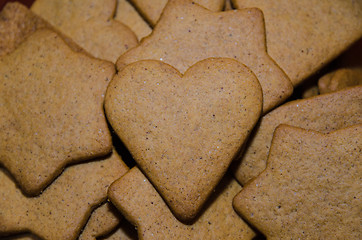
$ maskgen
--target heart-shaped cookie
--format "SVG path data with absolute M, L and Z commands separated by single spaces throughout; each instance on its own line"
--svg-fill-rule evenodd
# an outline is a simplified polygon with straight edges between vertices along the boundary
M 262 107 L 262 90 L 256 77 L 247 67 L 235 60 L 224 58 L 210 58 L 197 63 L 187 70 L 183 75 L 174 68 L 160 61 L 148 60 L 133 63 L 124 68 L 111 82 L 107 90 L 105 101 L 105 109 L 109 122 L 131 153 L 139 166 L 160 193 L 177 218 L 183 221 L 189 221 L 193 219 L 224 174 L 230 163 L 239 150 L 255 124 L 260 115 Z

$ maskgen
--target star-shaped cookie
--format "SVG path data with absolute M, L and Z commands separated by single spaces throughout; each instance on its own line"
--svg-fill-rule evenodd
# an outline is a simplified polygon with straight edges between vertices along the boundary
M 73 39 L 79 46 L 83 48 L 89 53 L 95 57 L 115 62 L 119 56 L 130 48 L 136 46 L 138 42 L 136 35 L 130 29 L 120 22 L 114 20 L 113 16 L 116 9 L 116 0 L 64 0 L 36 0 L 31 8 L 32 11 L 43 18 L 61 32 Z
M 168 0 L 146 0 L 148 1 L 140 0 L 130 0 L 139 10 L 147 21 L 148 21 L 151 26 L 155 25 L 159 19 L 166 4 L 167 4 Z M 195 3 L 202 5 L 204 7 L 213 11 L 221 11 L 224 5 L 225 1 L 226 0 L 195 0 Z
M 113 64 L 89 57 L 83 54 L 72 51 L 57 34 L 48 30 L 42 29 L 32 35 L 12 53 L 0 59 L 0 162 L 14 177 L 22 190 L 27 194 L 34 195 L 39 194 L 62 170 L 66 164 L 87 160 L 108 154 L 112 147 L 111 137 L 103 111 L 103 102 L 106 88 L 115 71 Z
M 252 240 L 256 233 L 237 215 L 232 206 L 232 198 L 241 190 L 241 186 L 229 175 L 226 175 L 216 190 L 213 197 L 202 214 L 196 221 L 191 224 L 184 224 L 176 219 L 162 198 L 153 186 L 137 167 L 134 167 L 121 178 L 113 183 L 110 187 L 108 193 L 110 199 L 128 220 L 137 227 L 139 239 L 145 240 L 160 239 L 224 239 L 237 240 L 235 239 Z
M 117 154 L 113 153 L 109 157 L 95 161 L 75 165 L 67 168 L 43 193 L 36 197 L 31 198 L 24 195 L 4 170 L 0 168 L 0 235 L 17 233 L 22 232 L 30 232 L 44 239 L 76 239 L 91 214 L 93 209 L 106 200 L 107 196 L 107 191 L 110 184 L 127 172 L 128 168 Z
M 123 54 L 117 61 L 117 67 L 120 71 L 127 64 L 140 60 L 149 59 L 160 60 L 171 65 L 177 69 L 182 73 L 186 71 L 189 67 L 197 62 L 210 57 L 218 57 L 233 58 L 241 62 L 251 69 L 257 77 L 263 90 L 263 111 L 266 112 L 286 100 L 287 97 L 291 95 L 293 88 L 289 79 L 285 74 L 267 53 L 265 43 L 265 34 L 263 16 L 262 12 L 257 9 L 248 9 L 215 13 L 204 8 L 189 0 L 171 0 L 167 4 L 159 21 L 155 27 L 151 35 L 143 39 L 140 45 Z
M 267 239 L 360 239 L 362 230 L 361 221 L 361 208 L 362 186 L 361 178 L 362 142 L 362 125 L 355 125 L 326 134 L 285 125 L 282 125 L 275 131 L 266 170 L 246 185 L 233 201 L 234 208 L 247 220 L 266 235 Z
M 223 175 L 260 116 L 262 104 L 262 94 L 260 86 L 257 80 L 250 70 L 236 60 L 225 58 L 210 58 L 197 63 L 190 68 L 182 75 L 173 67 L 160 61 L 146 60 L 133 63 L 126 67 L 113 78 L 107 90 L 105 102 L 105 107 L 107 118 L 115 131 L 126 146 L 139 166 L 155 186 L 177 217 L 182 220 L 189 221 L 194 218 Z
M 333 93 L 321 95 L 306 99 L 292 101 L 278 107 L 261 118 L 258 125 L 254 129 L 252 134 L 249 139 L 246 149 L 238 160 L 234 162 L 236 165 L 233 170 L 238 181 L 244 185 L 250 180 L 260 174 L 265 168 L 274 131 L 281 124 L 285 124 L 306 129 L 327 133 L 338 129 L 357 124 L 362 124 L 362 86 L 358 86 Z

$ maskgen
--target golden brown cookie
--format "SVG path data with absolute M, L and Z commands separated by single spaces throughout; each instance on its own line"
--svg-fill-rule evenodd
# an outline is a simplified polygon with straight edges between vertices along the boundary
M 146 0 L 148 1 L 140 0 L 130 0 L 136 7 L 141 13 L 151 26 L 155 25 L 159 19 L 168 1 L 169 0 Z M 223 8 L 225 0 L 195 0 L 194 2 L 213 11 L 221 11 Z
M 305 89 L 304 87 L 301 95 L 301 96 L 303 99 L 313 97 L 319 95 L 319 89 L 317 83 L 313 82 L 313 84 L 311 85 L 305 86 Z
M 324 66 L 340 54 L 362 36 L 362 1 L 348 0 L 280 0 L 276 1 L 254 0 L 232 0 L 234 6 L 238 9 L 256 7 L 261 9 L 264 13 L 268 53 L 280 66 L 285 71 L 292 81 L 293 85 L 297 85 Z
M 103 204 L 93 211 L 88 221 L 80 235 L 78 240 L 94 240 L 98 237 L 106 235 L 116 229 L 121 221 L 122 217 L 117 210 L 113 205 L 107 202 Z
M 98 239 L 107 240 L 137 240 L 137 232 L 131 224 L 123 218 L 123 217 L 115 207 L 110 202 L 106 202 L 93 211 L 91 216 L 88 221 L 77 240 L 94 240 Z
M 234 9 L 232 5 L 231 0 L 225 0 L 224 11 L 226 11 Z
M 292 85 L 288 78 L 269 56 L 266 51 L 264 25 L 262 12 L 256 9 L 252 9 L 214 13 L 201 7 L 190 0 L 179 0 L 175 1 L 169 1 L 160 20 L 154 29 L 151 35 L 144 39 L 139 46 L 134 48 L 121 56 L 116 63 L 119 70 L 128 64 L 139 60 L 148 59 L 161 60 L 173 66 L 181 72 L 185 72 L 189 67 L 197 62 L 210 57 L 224 57 L 233 58 L 240 61 L 252 70 L 257 77 L 263 90 L 263 111 L 266 112 L 277 105 L 283 102 L 293 91 Z
M 127 0 L 117 0 L 117 5 L 116 12 L 114 18 L 116 20 L 123 23 L 124 24 L 130 28 L 137 36 L 138 40 L 140 40 L 144 37 L 149 35 L 152 31 L 151 27 L 147 24 L 134 8 Z
M 106 202 L 94 210 L 92 214 L 77 240 L 82 240 L 130 240 L 137 240 L 137 232 L 134 228 L 120 213 L 110 202 Z
M 362 184 L 361 180 L 362 142 L 362 125 L 355 125 L 326 134 L 294 127 L 283 125 L 276 129 L 273 139 L 266 169 L 256 178 L 247 184 L 235 198 L 233 202 L 234 208 L 247 220 L 266 235 L 267 239 L 360 239 L 362 230 L 361 221 L 361 202 Z
M 214 194 L 214 198 L 208 204 L 200 217 L 194 223 L 189 225 L 179 222 L 171 212 L 166 204 L 153 186 L 137 167 L 134 167 L 125 175 L 110 186 L 108 194 L 111 200 L 129 221 L 137 227 L 139 239 L 224 239 L 251 239 L 256 235 L 253 231 L 235 212 L 232 206 L 232 199 L 241 189 L 240 185 L 228 175 L 221 182 Z
M 319 79 L 318 84 L 318 88 L 322 95 L 323 94 L 340 90 L 349 87 L 353 86 L 362 85 L 362 65 L 361 67 L 351 68 L 344 68 L 333 71 L 325 75 Z
M 119 156 L 114 153 L 109 157 L 105 159 L 76 165 L 69 167 L 39 196 L 32 198 L 27 197 L 22 194 L 10 177 L 3 169 L 0 169 L 0 236 L 6 234 L 29 231 L 44 239 L 76 239 L 91 213 L 93 209 L 106 200 L 107 190 L 110 184 L 127 172 L 128 168 L 122 161 Z
M 339 90 L 346 88 L 351 86 L 362 85 L 362 38 L 352 46 L 352 47 L 342 54 L 336 61 L 336 69 L 326 74 L 319 79 L 318 84 L 319 90 L 322 94 Z
M 16 49 L 19 44 L 38 29 L 45 28 L 49 28 L 54 30 L 51 25 L 44 20 L 37 16 L 33 13 L 25 6 L 18 2 L 8 2 L 0 13 L 0 56 L 7 54 Z M 63 39 L 74 51 L 86 52 L 76 44 L 68 37 L 57 32 Z
M 61 32 L 70 37 L 80 46 L 95 57 L 114 62 L 119 56 L 130 48 L 138 44 L 137 38 L 131 30 L 120 22 L 113 20 L 113 16 L 116 8 L 116 0 L 79 0 L 75 1 L 71 0 L 36 0 L 31 8 L 32 11 L 46 20 Z
M 127 221 L 128 225 L 124 228 L 124 226 L 123 225 L 115 231 L 107 236 L 99 239 L 102 240 L 138 240 L 137 233 L 136 229 L 130 224 Z
M 236 60 L 219 58 L 210 58 L 197 63 L 187 70 L 183 75 L 171 66 L 160 61 L 146 60 L 133 63 L 124 68 L 111 82 L 107 90 L 105 102 L 105 108 L 108 120 L 117 134 L 125 144 L 139 166 L 149 178 L 178 218 L 187 221 L 194 218 L 223 175 L 258 119 L 261 111 L 262 99 L 261 89 L 257 80 L 250 70 Z
M 272 111 L 263 117 L 255 129 L 248 142 L 245 150 L 234 169 L 236 177 L 240 183 L 244 184 L 264 170 L 273 134 L 277 126 L 281 124 L 286 124 L 294 126 L 317 131 L 325 133 L 345 127 L 362 123 L 362 86 L 360 86 L 329 94 L 321 95 L 306 99 L 289 102 Z
M 56 33 L 43 29 L 33 34 L 14 51 L 0 59 L 0 162 L 14 177 L 22 190 L 26 193 L 32 195 L 39 194 L 62 170 L 66 164 L 87 160 L 108 154 L 112 147 L 111 137 L 103 111 L 103 103 L 105 91 L 108 84 L 115 72 L 113 64 L 89 57 L 83 54 L 72 51 Z
M 233 6 L 239 9 L 255 7 L 259 8 L 264 12 L 268 53 L 275 60 L 291 79 L 293 85 L 297 85 L 324 66 L 336 57 L 362 36 L 362 1 L 348 0 L 279 0 L 275 1 L 259 0 L 232 0 Z
M 14 235 L 0 238 L 3 240 L 43 240 L 33 234 L 29 233 L 25 233 L 25 234 Z

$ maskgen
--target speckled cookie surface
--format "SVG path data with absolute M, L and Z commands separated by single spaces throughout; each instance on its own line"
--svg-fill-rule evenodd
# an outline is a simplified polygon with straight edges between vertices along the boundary
M 333 93 L 318 96 L 307 99 L 293 101 L 285 104 L 270 112 L 262 118 L 251 136 L 246 148 L 246 150 L 238 161 L 238 165 L 235 169 L 235 175 L 239 182 L 244 184 L 257 175 L 265 169 L 266 162 L 269 151 L 273 133 L 278 125 L 285 124 L 326 133 L 338 129 L 356 124 L 362 124 L 362 86 L 348 89 Z
M 362 125 L 355 125 L 326 134 L 308 130 L 282 125 L 275 132 L 269 156 L 266 170 L 245 186 L 233 201 L 234 208 L 247 220 L 266 235 L 267 239 L 360 239 L 362 230 L 361 223 L 361 196 L 362 188 L 361 177 Z
M 152 31 L 151 27 L 148 25 L 130 3 L 126 0 L 117 0 L 117 6 L 115 14 L 114 19 L 121 22 L 130 28 L 137 36 L 138 40 L 140 40 L 144 37 L 149 35 Z
M 274 61 L 270 57 L 266 52 L 263 16 L 262 12 L 257 9 L 250 9 L 215 13 L 203 8 L 189 0 L 179 0 L 175 1 L 169 1 L 160 20 L 155 27 L 151 35 L 143 39 L 139 46 L 136 47 L 124 54 L 117 60 L 117 68 L 121 69 L 127 64 L 140 60 L 148 59 L 161 60 L 173 66 L 181 72 L 185 72 L 189 67 L 197 62 L 210 57 L 224 57 L 233 58 L 241 62 L 251 69 L 257 77 L 263 90 L 263 111 L 266 112 L 284 101 L 291 94 L 293 89 L 290 80 Z
M 0 162 L 12 174 L 23 191 L 28 194 L 33 195 L 39 194 L 62 170 L 66 164 L 87 160 L 100 156 L 108 154 L 112 147 L 111 138 L 103 111 L 103 104 L 106 88 L 115 71 L 113 64 L 73 52 L 60 38 L 57 34 L 48 30 L 39 30 L 31 36 L 13 52 L 0 59 Z
M 166 4 L 167 4 L 168 0 L 146 0 L 148 1 L 140 0 L 130 0 L 139 10 L 147 21 L 149 22 L 151 26 L 154 26 L 159 19 Z M 225 0 L 195 0 L 194 2 L 213 11 L 221 11 L 224 5 Z
M 16 49 L 16 47 L 30 35 L 38 29 L 45 28 L 52 28 L 50 24 L 33 13 L 25 6 L 17 2 L 8 2 L 4 7 L 0 13 L 0 56 L 7 54 Z M 72 49 L 76 51 L 84 51 L 69 38 L 63 35 L 60 35 Z
M 276 1 L 260 0 L 232 0 L 234 6 L 240 9 L 254 7 L 260 8 L 264 13 L 268 53 L 286 73 L 292 81 L 293 85 L 297 85 L 324 66 L 336 57 L 362 36 L 362 1 L 348 0 L 280 0 Z
M 95 0 L 36 0 L 31 8 L 32 11 L 46 20 L 61 32 L 70 37 L 80 46 L 95 57 L 107 60 L 113 62 L 123 53 L 130 48 L 136 46 L 138 42 L 136 36 L 128 27 L 117 21 L 113 20 L 113 16 L 116 8 L 116 0 L 105 0 L 101 1 Z
M 116 154 L 113 154 L 105 159 L 87 163 L 79 164 L 69 167 L 39 196 L 32 198 L 24 196 L 9 176 L 2 168 L 0 172 L 0 236 L 5 234 L 29 231 L 44 239 L 76 239 L 78 235 L 91 213 L 93 209 L 106 200 L 107 190 L 110 184 L 127 172 L 128 168 Z
M 137 227 L 139 239 L 202 239 L 247 239 L 251 240 L 255 235 L 251 228 L 237 215 L 232 206 L 232 198 L 241 190 L 241 186 L 233 179 L 229 175 L 225 177 L 216 190 L 217 195 L 212 199 L 203 213 L 193 224 L 187 225 L 180 222 L 175 218 L 157 191 L 136 166 L 120 179 L 113 183 L 109 189 L 108 194 L 111 200 L 129 221 Z
M 262 95 L 259 83 L 251 71 L 234 59 L 212 58 L 197 63 L 190 68 L 182 75 L 174 68 L 160 61 L 149 60 L 141 61 L 128 65 L 111 82 L 106 92 L 105 106 L 107 117 L 114 130 L 129 149 L 135 160 L 158 190 L 177 217 L 183 220 L 190 220 L 195 216 L 223 175 L 259 117 L 262 103 Z

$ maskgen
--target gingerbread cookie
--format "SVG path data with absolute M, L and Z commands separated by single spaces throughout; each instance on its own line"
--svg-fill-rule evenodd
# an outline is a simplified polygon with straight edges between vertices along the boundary
M 361 67 L 351 68 L 344 68 L 336 70 L 325 75 L 319 79 L 318 84 L 318 88 L 321 94 L 323 94 L 340 90 L 349 87 L 353 86 L 362 85 L 362 65 Z
M 225 0 L 224 11 L 226 11 L 234 9 L 232 5 L 231 0 Z
M 93 209 L 106 200 L 107 190 L 110 184 L 127 172 L 128 168 L 122 161 L 119 156 L 114 153 L 109 157 L 103 160 L 99 160 L 82 164 L 78 164 L 67 168 L 41 195 L 31 198 L 24 196 L 6 172 L 0 169 L 0 235 L 29 231 L 38 236 L 44 239 L 76 239 L 91 213 Z
M 124 222 L 128 225 L 125 226 L 124 224 L 120 226 L 117 230 L 102 238 L 100 239 L 103 240 L 138 240 L 137 233 L 136 229 L 130 224 L 128 222 Z
M 38 237 L 30 233 L 26 233 L 24 234 L 14 235 L 6 237 L 3 237 L 0 239 L 5 240 L 43 240 Z
M 362 38 L 351 47 L 336 60 L 336 69 L 326 74 L 319 79 L 318 84 L 319 90 L 322 94 L 339 90 L 346 88 L 351 86 L 362 85 Z
M 127 221 L 123 217 L 115 207 L 111 203 L 107 202 L 96 209 L 93 212 L 87 223 L 78 238 L 78 240 L 94 240 L 98 239 L 109 240 L 120 240 L 118 239 L 127 240 L 137 240 L 137 233 L 133 226 Z
M 29 195 L 37 195 L 60 174 L 66 164 L 89 160 L 99 156 L 107 155 L 112 149 L 111 137 L 103 111 L 103 103 L 105 91 L 108 84 L 115 72 L 113 64 L 89 57 L 83 54 L 72 51 L 57 34 L 46 29 L 42 29 L 33 34 L 14 51 L 0 59 L 0 162 L 14 177 L 22 190 Z
M 293 85 L 298 85 L 303 81 L 328 63 L 340 54 L 362 36 L 362 1 L 348 0 L 280 0 L 276 1 L 256 0 L 232 0 L 233 6 L 239 9 L 255 7 L 259 8 L 264 12 L 268 53 L 275 60 L 291 79 Z
M 182 73 L 186 71 L 189 67 L 197 62 L 210 57 L 224 57 L 233 58 L 243 63 L 253 71 L 257 77 L 263 90 L 263 111 L 266 112 L 284 101 L 292 92 L 293 88 L 291 83 L 288 78 L 269 56 L 266 51 L 264 25 L 262 11 L 255 9 L 250 9 L 235 11 L 231 11 L 214 13 L 196 4 L 190 0 L 171 0 L 167 4 L 160 20 L 154 29 L 151 35 L 143 39 L 139 46 L 136 47 L 124 54 L 117 60 L 117 67 L 120 71 L 127 64 L 140 60 L 147 59 L 161 60 L 173 66 Z
M 0 57 L 11 52 L 16 49 L 19 45 L 24 40 L 38 29 L 47 28 L 55 30 L 51 25 L 44 20 L 37 16 L 33 13 L 25 6 L 18 2 L 8 2 L 0 13 Z M 76 44 L 68 37 L 57 32 L 63 39 L 73 50 L 85 53 L 86 52 Z
M 138 44 L 137 38 L 131 30 L 120 22 L 113 20 L 113 16 L 116 8 L 116 0 L 105 0 L 101 1 L 95 0 L 36 0 L 31 8 L 32 11 L 46 20 L 61 32 L 70 37 L 80 46 L 95 57 L 114 62 L 119 56 L 130 48 Z
M 124 68 L 111 82 L 107 90 L 105 102 L 105 108 L 108 120 L 117 134 L 125 144 L 138 164 L 158 190 L 177 217 L 185 221 L 189 221 L 194 218 L 223 175 L 260 116 L 262 101 L 262 95 L 260 85 L 251 71 L 234 59 L 212 58 L 197 63 L 190 68 L 182 75 L 173 67 L 160 61 L 146 60 L 133 63 Z
M 267 239 L 360 239 L 362 230 L 361 223 L 361 202 L 362 184 L 361 179 L 362 125 L 355 125 L 326 134 L 283 125 L 276 129 L 273 139 L 266 169 L 256 178 L 247 184 L 235 198 L 233 204 L 236 210 L 245 219 L 266 235 Z
M 160 17 L 166 4 L 167 4 L 168 0 L 150 0 L 146 1 L 140 0 L 131 0 L 131 1 L 141 13 L 150 24 L 152 27 L 156 24 Z M 195 3 L 200 4 L 200 5 L 209 9 L 212 11 L 221 11 L 224 5 L 225 0 L 196 0 Z
M 121 22 L 130 28 L 137 36 L 138 40 L 140 40 L 144 37 L 149 35 L 152 31 L 151 27 L 147 24 L 134 8 L 127 0 L 117 0 L 117 5 L 116 12 L 114 18 L 114 19 L 119 21 Z
M 98 237 L 106 235 L 116 229 L 121 221 L 122 217 L 114 207 L 113 205 L 107 202 L 101 205 L 101 206 L 94 210 L 92 214 L 80 235 L 78 240 L 94 240 Z
M 134 167 L 125 175 L 110 186 L 108 194 L 111 200 L 129 221 L 137 227 L 139 239 L 233 239 L 252 239 L 256 235 L 251 228 L 237 215 L 232 206 L 232 197 L 242 189 L 240 185 L 228 175 L 221 182 L 215 192 L 215 196 L 206 207 L 202 214 L 194 223 L 189 225 L 179 222 L 171 212 L 166 204 L 153 186 L 137 167 Z
M 244 184 L 264 170 L 273 134 L 277 126 L 281 124 L 286 124 L 307 129 L 318 131 L 325 133 L 345 127 L 362 123 L 362 86 L 352 88 L 329 94 L 321 95 L 307 99 L 301 100 L 296 100 L 285 104 L 272 111 L 263 117 L 255 129 L 248 142 L 245 151 L 236 163 L 235 170 L 235 175 L 239 182 Z

